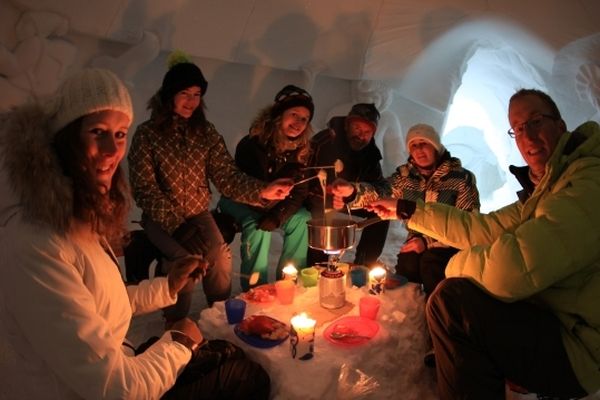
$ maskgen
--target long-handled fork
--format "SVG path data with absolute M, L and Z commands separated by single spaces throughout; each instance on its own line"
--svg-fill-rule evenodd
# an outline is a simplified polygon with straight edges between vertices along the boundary
M 314 175 L 309 177 L 296 182 L 292 185 L 296 186 L 296 185 L 304 183 L 311 180 L 319 177 L 319 175 Z
M 301 170 L 320 169 L 333 169 L 336 174 L 344 170 L 344 165 L 342 161 L 340 159 L 336 159 L 333 165 L 321 166 L 310 166 L 302 168 Z
M 232 274 L 239 277 L 248 279 L 249 286 L 255 286 L 258 281 L 260 277 L 260 276 L 259 272 L 255 271 L 250 274 L 245 274 L 236 272 L 232 272 Z

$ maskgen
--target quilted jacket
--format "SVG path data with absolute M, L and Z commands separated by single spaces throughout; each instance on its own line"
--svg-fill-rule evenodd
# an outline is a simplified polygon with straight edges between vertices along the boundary
M 600 126 L 595 122 L 587 122 L 576 129 L 575 133 L 564 133 L 547 165 L 544 177 L 525 201 L 518 201 L 489 214 L 469 213 L 437 203 L 418 202 L 416 211 L 408 222 L 408 227 L 433 237 L 461 250 L 449 262 L 445 272 L 447 277 L 467 277 L 493 296 L 507 302 L 526 299 L 552 309 L 562 323 L 562 338 L 574 370 L 582 387 L 592 394 L 600 389 L 600 206 Z

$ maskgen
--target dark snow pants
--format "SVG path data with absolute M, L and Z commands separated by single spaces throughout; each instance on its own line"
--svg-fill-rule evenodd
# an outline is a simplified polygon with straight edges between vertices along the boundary
M 436 287 L 445 277 L 445 272 L 446 266 L 449 260 L 458 250 L 450 247 L 433 247 L 425 250 L 421 253 L 411 252 L 398 253 L 397 258 L 396 273 L 405 276 L 410 282 L 421 283 L 426 294 L 431 294 Z
M 526 389 L 530 392 L 561 398 L 579 398 L 587 395 L 576 379 L 561 339 L 559 320 L 549 311 L 525 301 L 506 303 L 493 298 L 466 279 L 448 278 L 441 282 L 428 300 L 426 313 L 435 353 L 439 397 L 443 400 L 468 399 L 505 400 L 505 382 L 509 381 Z
M 174 386 L 162 396 L 160 400 L 180 400 L 184 399 L 195 400 L 231 400 L 235 399 L 264 400 L 269 398 L 271 385 L 269 376 L 260 365 L 248 359 L 242 349 L 230 342 L 223 340 L 211 340 L 204 343 L 192 358 L 178 378 Z M 136 349 L 136 355 L 141 354 L 160 338 L 152 337 Z

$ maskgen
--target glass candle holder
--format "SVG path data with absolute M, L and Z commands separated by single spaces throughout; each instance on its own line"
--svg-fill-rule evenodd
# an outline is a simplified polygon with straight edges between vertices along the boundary
M 296 286 L 293 281 L 289 280 L 281 280 L 275 282 L 275 288 L 276 296 L 280 304 L 292 304 L 295 296 Z
M 386 274 L 386 270 L 380 266 L 376 266 L 369 271 L 369 293 L 375 295 L 381 295 L 384 291 L 384 287 Z
M 308 360 L 313 358 L 314 354 L 314 344 L 316 320 L 309 317 L 304 312 L 291 318 L 290 341 L 290 347 L 292 358 L 299 360 Z

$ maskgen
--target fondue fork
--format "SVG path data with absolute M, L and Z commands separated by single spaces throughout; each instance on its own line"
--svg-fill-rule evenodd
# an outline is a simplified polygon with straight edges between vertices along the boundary
M 294 186 L 298 184 L 303 183 L 315 178 L 319 178 L 320 181 L 322 186 L 324 186 L 327 180 L 327 173 L 324 169 L 320 169 L 317 174 L 301 180 L 295 183 L 294 182 Z
M 293 184 L 294 186 L 299 184 L 304 183 L 313 179 L 318 178 L 318 175 L 313 175 L 313 176 L 306 178 L 296 182 Z
M 258 281 L 260 277 L 260 276 L 259 272 L 255 271 L 250 274 L 244 274 L 236 272 L 232 272 L 232 275 L 248 279 L 249 286 L 255 286 Z
M 318 169 L 334 169 L 334 170 L 336 174 L 344 170 L 344 165 L 342 161 L 340 159 L 336 159 L 335 163 L 333 165 L 323 166 L 310 166 L 302 168 L 301 170 Z
M 331 165 L 327 166 L 316 166 L 304 167 L 300 169 L 303 170 L 319 169 L 334 169 L 335 167 L 334 165 Z

